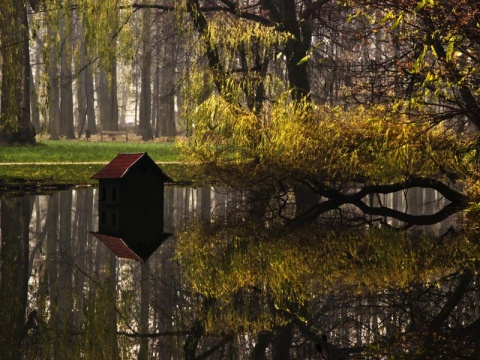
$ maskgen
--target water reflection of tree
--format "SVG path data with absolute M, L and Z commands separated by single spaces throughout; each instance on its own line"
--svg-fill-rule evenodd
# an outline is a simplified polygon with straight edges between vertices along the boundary
M 17 318 L 15 326 L 23 330 L 23 342 L 14 344 L 29 358 L 71 359 L 73 354 L 87 354 L 93 358 L 118 358 L 116 283 L 116 258 L 96 245 L 88 236 L 88 231 L 93 228 L 92 216 L 94 201 L 92 189 L 83 191 L 57 193 L 50 196 L 7 198 L 2 199 L 2 242 L 13 236 L 26 242 L 28 255 L 28 243 L 30 238 L 31 256 L 26 258 L 27 266 L 25 273 L 30 285 L 28 289 L 28 299 L 23 306 L 23 316 Z M 13 309 L 16 300 L 27 294 L 26 283 L 24 288 L 17 285 L 2 292 L 2 310 Z M 31 318 L 25 319 L 26 308 L 34 315 L 35 326 L 27 326 Z M 2 247 L 1 254 L 15 260 L 8 247 Z M 26 205 L 35 210 L 24 217 Z M 19 276 L 21 270 L 21 260 L 15 264 Z M 21 221 L 23 234 L 18 235 L 18 225 Z M 0 318 L 2 322 L 9 319 L 2 314 Z M 2 277 L 9 272 L 2 267 Z M 9 330 L 10 337 L 16 335 Z M 21 359 L 13 355 L 12 359 Z M 32 229 L 29 234 L 29 223 Z
M 255 345 L 250 351 L 251 358 L 262 359 L 269 354 L 275 359 L 303 358 L 319 355 L 319 349 L 327 359 L 338 359 L 361 353 L 379 356 L 394 355 L 401 358 L 433 359 L 443 355 L 449 358 L 475 357 L 479 312 L 469 307 L 477 301 L 476 262 L 478 247 L 475 235 L 453 231 L 442 234 L 424 234 L 411 226 L 432 224 L 447 217 L 465 205 L 462 196 L 433 184 L 452 203 L 434 214 L 409 214 L 396 210 L 369 207 L 364 204 L 357 207 L 369 215 L 395 217 L 406 225 L 403 233 L 393 229 L 384 221 L 383 227 L 373 226 L 368 217 L 354 214 L 354 220 L 326 216 L 346 204 L 357 205 L 367 192 L 355 191 L 344 194 L 329 188 L 320 194 L 327 200 L 303 204 L 280 221 L 272 221 L 273 217 L 287 213 L 286 191 L 278 199 L 270 191 L 268 204 L 251 203 L 212 223 L 197 223 L 181 235 L 177 254 L 189 282 L 202 297 L 204 307 L 208 304 L 208 315 L 199 315 L 193 329 L 203 327 L 203 331 L 197 333 L 197 343 L 210 334 L 224 333 L 224 341 L 243 335 L 256 336 Z M 405 182 L 399 190 L 409 188 Z
M 29 225 L 31 213 L 31 207 L 28 198 L 18 198 L 3 199 L 1 209 L 1 223 L 0 272 L 0 317 L 1 321 L 0 332 L 0 341 L 1 357 L 7 359 L 20 359 L 21 343 L 25 336 L 24 321 L 26 313 L 28 285 L 29 235 Z

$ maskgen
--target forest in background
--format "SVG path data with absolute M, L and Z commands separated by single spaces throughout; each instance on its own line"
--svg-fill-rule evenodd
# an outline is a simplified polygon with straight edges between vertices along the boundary
M 435 125 L 447 123 L 463 134 L 479 126 L 478 69 L 479 7 L 474 0 L 436 1 L 373 1 L 290 0 L 286 1 L 233 1 L 207 0 L 130 2 L 121 0 L 41 1 L 22 2 L 3 0 L 0 20 L 2 59 L 1 113 L 2 142 L 32 142 L 35 132 L 48 132 L 51 139 L 80 137 L 85 131 L 116 130 L 131 122 L 144 140 L 192 132 L 198 107 L 213 98 L 213 107 L 218 106 L 215 95 L 244 111 L 264 119 L 269 116 L 266 109 L 288 93 L 288 101 L 306 99 L 317 105 L 341 106 L 355 114 L 357 106 L 382 104 L 387 112 L 406 113 L 410 119 Z

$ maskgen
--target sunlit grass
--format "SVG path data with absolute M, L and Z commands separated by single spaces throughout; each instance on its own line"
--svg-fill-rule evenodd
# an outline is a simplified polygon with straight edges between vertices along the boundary
M 19 179 L 27 181 L 45 184 L 97 184 L 89 178 L 120 153 L 141 153 L 146 152 L 154 161 L 165 163 L 160 166 L 173 180 L 182 182 L 189 181 L 195 178 L 194 167 L 177 163 L 180 153 L 173 142 L 121 142 L 55 141 L 43 140 L 34 146 L 0 146 L 0 180 L 7 183 L 15 182 Z
M 14 182 L 18 179 L 46 184 L 93 184 L 97 183 L 89 178 L 101 169 L 103 165 L 65 164 L 49 164 L 47 165 L 6 165 L 0 166 L 0 179 L 7 182 Z
M 155 161 L 175 161 L 178 159 L 179 151 L 173 142 L 108 142 L 68 141 L 56 141 L 44 140 L 33 146 L 0 146 L 0 163 L 45 162 L 107 162 L 114 158 L 118 153 L 140 153 L 147 152 L 150 157 Z
M 101 164 L 53 164 L 38 164 L 34 165 L 28 164 L 21 165 L 21 164 L 0 165 L 0 182 L 15 183 L 20 179 L 30 182 L 35 182 L 41 184 L 74 184 L 78 185 L 97 184 L 98 180 L 89 179 L 105 165 Z M 161 165 L 162 170 L 171 178 L 178 183 L 195 182 L 200 183 L 206 181 L 203 177 L 199 178 L 200 171 L 196 165 L 192 164 L 166 163 Z

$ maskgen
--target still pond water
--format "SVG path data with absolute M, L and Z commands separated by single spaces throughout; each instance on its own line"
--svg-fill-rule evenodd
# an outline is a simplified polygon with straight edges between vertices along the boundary
M 165 191 L 163 231 L 171 234 L 145 262 L 119 258 L 92 234 L 99 230 L 98 189 L 83 188 L 51 194 L 1 198 L 0 359 L 388 359 L 431 359 L 480 358 L 480 323 L 478 278 L 471 264 L 476 262 L 477 231 L 464 231 L 461 216 L 454 215 L 426 228 L 416 226 L 400 231 L 407 224 L 385 216 L 364 216 L 348 206 L 323 214 L 312 226 L 282 226 L 301 209 L 292 194 L 269 198 L 261 203 L 251 201 L 252 193 L 214 188 L 167 187 Z M 411 189 L 407 192 L 363 200 L 418 216 L 433 214 L 449 204 L 437 192 L 423 189 Z M 142 236 L 144 228 L 132 230 Z

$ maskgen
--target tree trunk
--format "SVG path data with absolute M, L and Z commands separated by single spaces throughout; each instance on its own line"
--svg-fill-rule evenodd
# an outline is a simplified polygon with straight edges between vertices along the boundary
M 109 127 L 108 116 L 109 118 L 109 111 L 108 98 L 109 100 L 108 91 L 108 81 L 107 72 L 103 63 L 101 63 L 96 78 L 97 105 L 98 106 L 99 118 L 100 130 L 112 130 Z
M 60 86 L 60 102 L 61 118 L 60 125 L 61 134 L 66 136 L 67 139 L 75 139 L 73 119 L 73 108 L 72 71 L 71 50 L 72 52 L 71 41 L 71 27 L 68 20 L 63 19 L 61 23 L 61 63 Z M 63 14 L 65 18 L 67 14 Z
M 167 14 L 164 16 L 168 16 L 164 30 L 165 41 L 163 45 L 163 55 L 160 67 L 159 99 L 157 119 L 157 128 L 160 127 L 160 135 L 168 137 L 172 137 L 176 136 L 175 109 L 175 79 L 176 57 L 178 46 L 174 32 L 174 22 L 171 16 L 173 14 Z
M 93 134 L 97 132 L 97 123 L 95 109 L 94 86 L 93 72 L 92 68 L 92 64 L 88 64 L 84 70 L 85 74 L 85 83 L 86 105 L 87 127 Z M 87 52 L 87 48 L 85 46 L 85 53 L 86 63 L 90 61 L 90 59 Z
M 116 61 L 115 56 L 110 61 L 110 65 L 107 73 L 107 68 L 105 65 L 101 65 L 98 77 L 97 92 L 98 103 L 101 128 L 103 130 L 118 131 L 118 111 L 117 88 Z
M 77 122 L 78 126 L 78 136 L 80 139 L 82 132 L 88 129 L 92 133 L 97 133 L 94 97 L 94 86 L 92 65 L 88 56 L 88 50 L 86 44 L 85 33 L 81 24 L 77 22 L 77 30 L 80 43 L 79 56 L 80 60 L 79 62 L 77 94 L 78 118 Z
M 79 47 L 78 56 L 79 60 L 78 62 L 77 95 L 78 116 L 77 120 L 78 132 L 79 139 L 84 131 L 88 130 L 92 133 L 97 133 L 94 97 L 93 63 L 88 54 L 87 39 L 85 34 L 85 30 L 82 23 L 77 20 L 75 24 L 77 41 L 80 43 Z
M 35 143 L 35 131 L 30 118 L 30 78 L 31 74 L 29 52 L 29 30 L 26 6 L 23 1 L 8 0 L 2 7 L 0 14 L 0 44 L 2 44 L 1 57 L 1 75 L 2 73 L 0 112 L 0 142 L 11 143 Z
M 118 131 L 119 116 L 118 107 L 118 102 L 117 79 L 117 62 L 116 57 L 117 56 L 113 55 L 110 60 L 110 72 L 111 80 L 109 83 L 109 102 L 108 100 L 109 108 L 109 115 L 108 120 L 109 126 L 109 130 Z
M 161 109 L 160 111 L 161 98 L 159 93 L 160 89 L 160 73 L 162 64 L 161 57 L 162 49 L 159 43 L 155 48 L 154 66 L 153 89 L 152 101 L 151 118 L 151 124 L 154 129 L 154 137 L 158 139 L 161 135 L 160 127 L 160 123 Z M 155 38 L 160 38 L 161 30 L 159 21 L 154 21 L 154 25 L 156 30 Z M 164 16 L 162 19 L 166 17 Z
M 140 120 L 140 124 L 139 130 L 143 140 L 145 141 L 154 139 L 151 125 L 151 66 L 152 61 L 151 57 L 150 40 L 151 39 L 150 32 L 151 28 L 150 17 L 150 12 L 146 9 L 143 13 L 143 49 L 141 67 L 141 87 L 139 116 Z
M 57 46 L 54 40 L 56 36 L 54 29 L 49 26 L 47 30 L 49 42 L 48 46 L 49 48 L 49 55 L 47 65 L 47 69 L 49 85 L 48 98 L 48 130 L 51 140 L 58 140 L 60 135 L 60 96 L 58 72 L 58 51 Z
M 77 71 L 78 75 L 77 80 L 77 105 L 78 109 L 77 113 L 78 135 L 80 139 L 84 130 L 88 129 L 87 116 L 88 109 L 87 102 L 87 85 L 86 72 L 89 65 L 87 62 L 86 53 L 86 46 L 84 36 L 84 30 L 80 22 L 77 22 L 76 26 L 77 36 L 80 42 L 79 50 L 78 54 L 79 60 L 79 67 Z
M 295 101 L 309 96 L 310 90 L 309 76 L 307 70 L 307 61 L 302 61 L 305 57 L 311 41 L 311 33 L 309 27 L 308 21 L 304 20 L 300 24 L 297 18 L 297 5 L 295 0 L 286 0 L 281 2 L 281 7 L 272 1 L 264 1 L 275 21 L 279 22 L 293 37 L 287 41 L 285 52 L 289 86 L 292 90 L 292 96 Z
M 34 126 L 35 130 L 37 133 L 41 131 L 40 116 L 40 107 L 39 109 L 37 90 L 35 83 L 33 74 L 30 68 L 30 103 L 31 109 L 32 125 Z
M 37 133 L 41 132 L 42 128 L 40 118 L 40 110 L 39 101 L 40 99 L 38 95 L 37 87 L 40 82 L 42 68 L 43 67 L 39 65 L 42 64 L 42 59 L 41 59 L 44 48 L 43 44 L 37 36 L 35 43 L 34 55 L 35 57 L 34 61 L 35 65 L 36 74 L 35 78 L 33 75 L 32 66 L 30 68 L 30 98 L 31 120 L 36 132 Z M 29 24 L 33 21 L 31 13 L 28 17 Z

